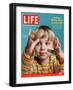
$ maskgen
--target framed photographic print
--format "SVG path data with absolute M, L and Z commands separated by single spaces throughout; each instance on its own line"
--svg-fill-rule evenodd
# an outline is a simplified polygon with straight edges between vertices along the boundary
M 10 86 L 25 86 L 38 85 L 57 84 L 71 83 L 71 7 L 69 6 L 60 6 L 48 5 L 30 4 L 25 4 L 14 3 L 10 4 L 10 73 Z

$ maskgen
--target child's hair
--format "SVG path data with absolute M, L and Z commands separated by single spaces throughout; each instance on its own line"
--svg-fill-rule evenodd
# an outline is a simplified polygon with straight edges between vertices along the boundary
M 54 40 L 55 36 L 55 35 L 51 28 L 47 26 L 40 26 L 38 29 L 32 32 L 31 33 L 30 39 L 31 38 L 33 40 L 35 40 L 39 38 L 47 38 L 52 41 Z

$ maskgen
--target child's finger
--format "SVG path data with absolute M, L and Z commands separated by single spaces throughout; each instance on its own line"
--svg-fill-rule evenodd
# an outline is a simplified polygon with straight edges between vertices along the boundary
M 34 47 L 39 41 L 39 39 L 38 39 L 34 41 L 33 43 Z
M 57 47 L 60 48 L 61 48 L 61 45 L 58 38 L 57 39 Z
M 55 46 L 57 46 L 57 38 L 55 38 L 53 43 L 54 43 Z
M 33 42 L 32 38 L 31 37 L 31 28 L 29 28 L 28 37 L 28 46 L 30 47 Z
M 57 47 L 59 47 L 60 46 L 59 39 L 56 37 L 54 41 L 54 45 Z
M 59 42 L 58 46 L 61 47 L 61 44 Z
M 31 28 L 29 28 L 28 37 L 30 37 L 31 33 Z
M 36 40 L 32 43 L 31 48 L 33 50 L 38 42 L 39 42 L 39 39 Z
M 59 45 L 59 40 L 56 36 L 57 42 Z
M 28 41 L 28 47 L 30 47 L 33 42 L 32 38 L 31 40 L 30 38 Z
M 31 34 L 31 29 L 29 27 L 28 38 L 28 43 L 30 43 L 31 37 L 30 38 Z

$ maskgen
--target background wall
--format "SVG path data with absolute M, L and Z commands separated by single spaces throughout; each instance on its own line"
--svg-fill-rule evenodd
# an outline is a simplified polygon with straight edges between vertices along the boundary
M 1 0 L 0 3 L 0 90 L 9 90 L 7 89 L 11 90 L 13 89 L 18 90 L 22 89 L 22 90 L 26 89 L 27 90 L 31 89 L 29 90 L 36 90 L 34 89 L 38 90 L 36 89 L 41 90 L 45 90 L 43 89 L 48 90 L 48 89 L 51 90 L 64 90 L 64 89 L 68 90 L 72 90 L 73 86 L 73 83 L 69 84 L 55 85 L 38 86 L 31 87 L 33 86 L 29 87 L 21 87 L 13 88 L 8 86 L 9 80 L 9 3 L 15 2 L 18 3 L 29 3 L 38 4 L 42 4 L 57 5 L 62 5 L 69 6 L 71 5 L 72 7 L 73 3 L 73 0 Z M 72 37 L 73 39 L 73 36 Z M 73 51 L 73 48 L 72 49 Z

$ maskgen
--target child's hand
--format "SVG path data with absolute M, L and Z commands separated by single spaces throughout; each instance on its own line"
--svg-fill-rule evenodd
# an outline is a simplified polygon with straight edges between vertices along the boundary
M 59 57 L 60 63 L 64 63 L 64 54 L 62 50 L 61 49 L 61 44 L 59 42 L 58 38 L 55 38 L 53 43 L 54 45 L 54 49 L 58 57 Z
M 35 47 L 39 41 L 39 39 L 37 39 L 34 41 L 32 40 L 30 34 L 31 36 L 31 31 L 29 31 L 28 37 L 28 41 L 26 53 L 31 56 Z
M 55 38 L 53 43 L 54 45 L 54 50 L 57 51 L 55 52 L 59 54 L 61 50 L 61 44 L 59 42 L 58 38 Z

